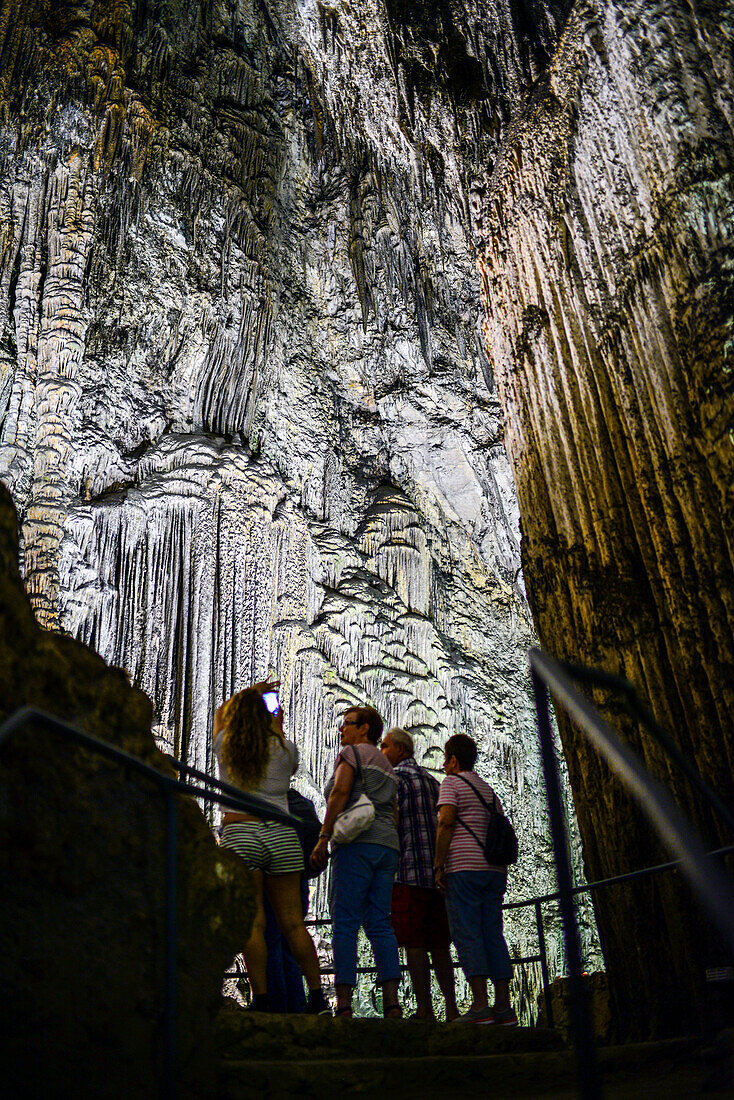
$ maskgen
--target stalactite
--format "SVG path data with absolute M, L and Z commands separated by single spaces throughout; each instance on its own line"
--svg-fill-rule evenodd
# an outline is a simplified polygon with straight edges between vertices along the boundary
M 368 700 L 415 732 L 420 758 L 436 769 L 446 735 L 461 729 L 477 733 L 482 766 L 516 816 L 525 852 L 514 896 L 551 887 L 550 854 L 524 662 L 532 634 L 519 575 L 519 529 L 491 364 L 479 344 L 480 310 L 472 255 L 470 198 L 484 187 L 469 160 L 490 172 L 501 136 L 529 79 L 505 15 L 493 4 L 448 25 L 448 6 L 440 5 L 448 47 L 424 27 L 388 19 L 385 5 L 228 6 L 166 3 L 132 10 L 122 2 L 81 11 L 79 28 L 57 40 L 12 13 L 10 0 L 0 0 L 0 37 L 11 67 L 0 75 L 3 130 L 0 142 L 0 463 L 23 512 L 27 581 L 43 614 L 125 668 L 154 701 L 156 737 L 198 767 L 210 767 L 212 710 L 231 692 L 272 671 L 282 678 L 287 725 L 302 746 L 301 787 L 319 800 L 337 749 L 339 716 L 347 703 Z M 521 256 L 524 277 L 540 279 L 541 261 L 529 251 Z M 534 931 L 519 918 L 512 942 L 530 948 Z M 545 312 L 557 327 L 561 307 L 546 286 Z M 79 178 L 64 196 L 62 182 Z

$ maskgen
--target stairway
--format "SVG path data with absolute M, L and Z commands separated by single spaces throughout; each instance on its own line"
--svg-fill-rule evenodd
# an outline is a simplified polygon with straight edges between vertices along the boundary
M 502 1028 L 474 1025 L 449 1025 L 424 1021 L 336 1020 L 327 1017 L 283 1016 L 244 1012 L 228 1001 L 216 1021 L 220 1066 L 217 1100 L 336 1100 L 345 1096 L 409 1100 L 492 1096 L 492 1100 L 519 1097 L 569 1100 L 577 1096 L 574 1057 L 554 1031 L 538 1028 Z M 694 1056 L 692 1040 L 676 1040 L 599 1050 L 606 1100 L 686 1100 L 702 1094 L 704 1072 Z M 718 1091 L 715 1100 L 734 1100 L 734 1091 Z

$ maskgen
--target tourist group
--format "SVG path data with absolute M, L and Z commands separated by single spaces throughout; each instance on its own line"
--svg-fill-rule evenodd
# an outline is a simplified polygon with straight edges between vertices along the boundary
M 397 727 L 384 733 L 381 715 L 371 706 L 351 706 L 343 714 L 340 727 L 341 746 L 325 791 L 326 807 L 323 823 L 304 853 L 302 833 L 288 825 L 229 810 L 223 816 L 219 843 L 235 852 L 254 872 L 258 905 L 250 937 L 243 949 L 254 1010 L 333 1013 L 323 991 L 316 949 L 304 921 L 308 898 L 307 878 L 331 864 L 330 890 L 337 1017 L 350 1017 L 357 976 L 357 939 L 361 926 L 372 948 L 385 1018 L 402 1017 L 398 994 L 401 971 L 398 947 L 403 945 L 417 1005 L 416 1018 L 434 1019 L 430 977 L 431 963 L 445 1003 L 446 1021 L 513 1026 L 518 1022 L 509 994 L 512 965 L 502 929 L 502 904 L 507 878 L 507 862 L 488 862 L 506 850 L 488 844 L 496 820 L 512 833 L 492 788 L 474 772 L 478 746 L 468 735 L 456 734 L 445 743 L 442 784 L 416 762 L 411 734 Z M 290 782 L 299 762 L 297 746 L 283 734 L 283 717 L 274 682 L 263 682 L 234 695 L 215 711 L 214 748 L 221 779 L 283 811 L 289 811 Z M 450 945 L 452 939 L 471 990 L 472 1004 L 461 1016 L 457 1008 Z M 288 983 L 288 966 L 295 970 L 297 981 Z M 495 991 L 492 1005 L 488 997 L 488 980 Z M 301 974 L 309 989 L 306 999 Z

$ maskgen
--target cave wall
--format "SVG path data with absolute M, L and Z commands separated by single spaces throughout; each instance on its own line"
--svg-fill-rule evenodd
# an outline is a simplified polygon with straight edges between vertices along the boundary
M 0 399 L 2 476 L 21 507 L 25 579 L 40 621 L 91 642 L 107 659 L 123 665 L 153 698 L 158 739 L 200 766 L 209 763 L 211 709 L 225 694 L 272 669 L 281 674 L 290 730 L 303 745 L 303 789 L 320 790 L 336 749 L 336 715 L 345 704 L 366 697 L 417 735 L 420 758 L 431 765 L 449 733 L 471 728 L 482 741 L 482 766 L 516 814 L 527 855 L 514 884 L 518 894 L 546 888 L 550 864 L 524 657 L 534 635 L 520 579 L 518 508 L 522 518 L 522 562 L 541 643 L 553 653 L 625 673 L 723 797 L 732 796 L 732 707 L 731 4 L 720 3 L 400 3 L 147 3 L 5 3 L 0 5 Z M 617 1014 L 635 1034 L 675 1030 L 688 999 L 701 1013 L 708 934 L 676 885 L 664 881 L 598 903 Z M 659 848 L 615 784 L 563 723 L 561 729 L 591 877 L 657 861 Z M 712 842 L 727 839 L 650 744 L 605 697 L 597 698 Z M 483 332 L 473 250 L 479 254 Z
M 223 697 L 272 670 L 282 678 L 287 728 L 302 748 L 301 787 L 319 799 L 338 744 L 338 714 L 349 702 L 368 700 L 413 732 L 422 762 L 437 767 L 446 737 L 470 729 L 481 743 L 480 763 L 518 823 L 524 857 L 511 887 L 515 898 L 547 891 L 554 882 L 525 656 L 535 636 L 520 574 L 518 514 L 492 363 L 485 352 L 471 230 L 475 206 L 512 115 L 546 60 L 565 11 L 561 4 L 475 5 L 462 14 L 445 4 L 411 5 L 223 2 L 61 3 L 3 0 L 0 7 L 0 472 L 19 506 L 24 578 L 40 623 L 79 638 L 125 669 L 152 700 L 158 742 L 201 768 L 211 765 L 211 713 Z M 518 951 L 535 951 L 535 933 L 525 919 L 512 920 L 509 935 Z M 551 967 L 563 964 L 550 913 Z M 585 911 L 585 935 L 593 959 L 593 919 Z
M 630 3 L 575 4 L 551 64 L 506 139 L 476 221 L 487 345 L 492 351 L 522 516 L 524 572 L 541 642 L 552 654 L 621 673 L 650 701 L 656 717 L 723 800 L 733 802 L 734 582 L 732 551 L 734 465 L 732 359 L 732 163 L 732 6 L 724 3 Z M 704 969 L 725 957 L 687 892 L 670 879 L 598 897 L 598 914 L 618 1012 L 634 1035 L 680 1030 L 680 1013 L 705 1021 Z M 591 879 L 659 862 L 664 854 L 609 772 L 595 760 L 570 725 L 561 727 Z M 617 703 L 600 693 L 597 702 L 665 784 L 712 848 L 731 840 L 652 741 L 628 722 Z

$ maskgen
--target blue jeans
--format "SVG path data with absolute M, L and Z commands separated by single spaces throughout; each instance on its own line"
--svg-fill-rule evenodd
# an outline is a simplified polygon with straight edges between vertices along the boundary
M 333 949 L 336 984 L 356 986 L 357 940 L 359 926 L 363 926 L 373 951 L 379 983 L 399 979 L 401 975 L 397 943 L 390 919 L 391 894 L 398 861 L 398 852 L 384 845 L 357 842 L 335 847 L 331 862 L 331 892 L 330 901 L 333 924 Z
M 271 1012 L 296 1013 L 304 1012 L 306 1007 L 306 997 L 301 970 L 293 957 L 279 928 L 273 911 L 268 900 L 265 896 L 263 902 L 266 920 L 265 936 L 267 951 L 266 983 Z M 304 917 L 308 909 L 309 899 L 309 885 L 306 876 L 301 877 L 301 900 Z
M 467 977 L 488 977 L 494 981 L 512 978 L 512 965 L 503 933 L 502 902 L 505 892 L 507 877 L 506 872 L 488 871 L 455 872 L 446 874 L 446 903 L 452 938 L 456 946 L 460 963 Z

